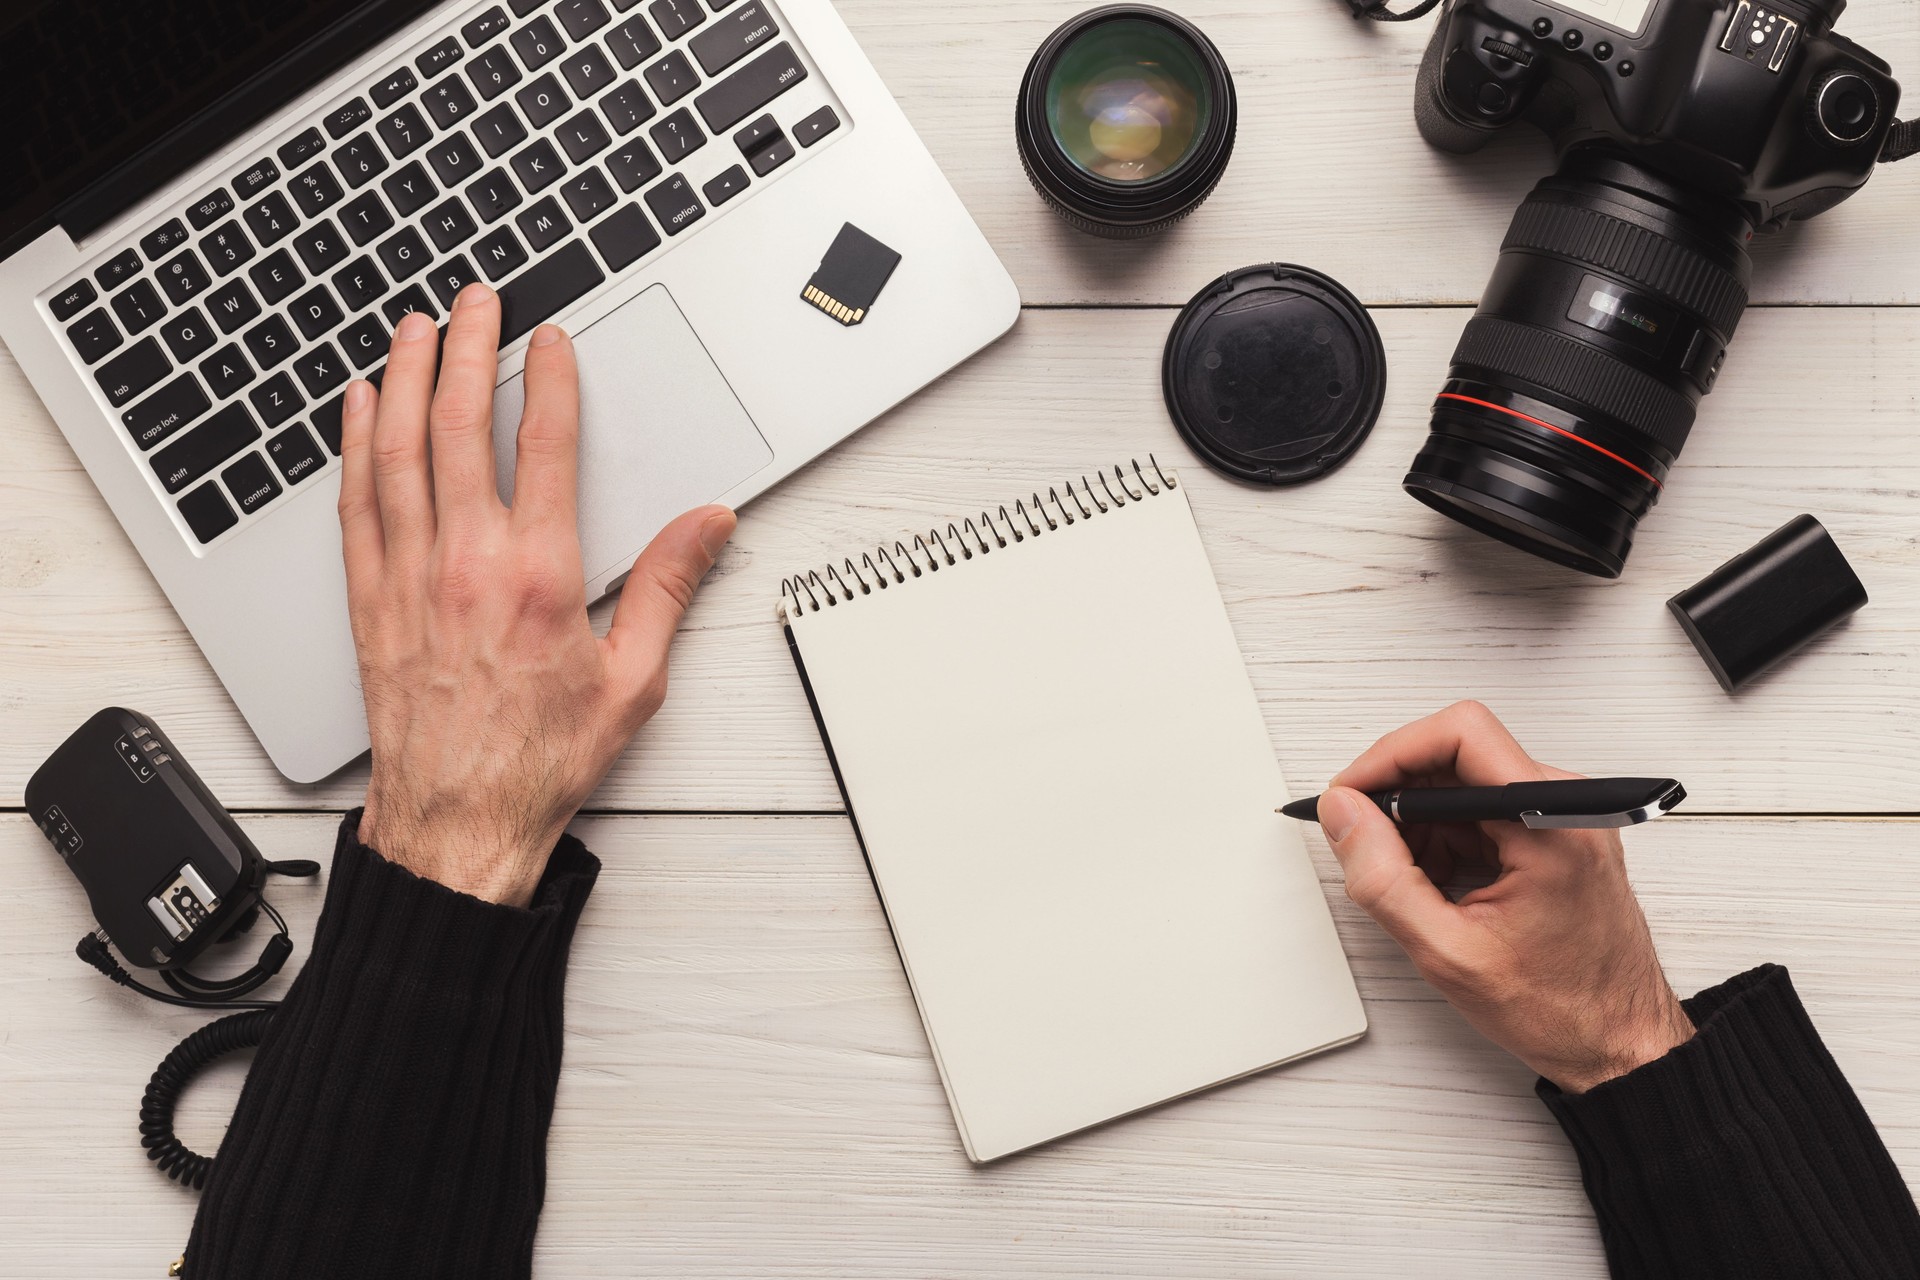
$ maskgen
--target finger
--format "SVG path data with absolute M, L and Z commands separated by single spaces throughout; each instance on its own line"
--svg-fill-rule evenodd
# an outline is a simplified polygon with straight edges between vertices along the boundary
M 737 524 L 733 512 L 717 504 L 685 513 L 666 526 L 639 556 L 621 592 L 607 640 L 630 698 L 648 706 L 648 715 L 664 694 L 667 653 L 680 621 L 699 584 Z
M 1334 788 L 1320 796 L 1318 810 L 1327 838 L 1342 866 L 1349 897 L 1418 960 L 1427 955 L 1447 955 L 1457 949 L 1463 925 L 1455 908 L 1417 863 L 1394 823 L 1363 795 L 1350 789 Z
M 377 393 L 368 381 L 356 379 L 347 386 L 343 399 L 341 427 L 342 468 L 338 509 L 342 529 L 343 551 L 350 598 L 379 571 L 384 554 L 384 542 L 374 482 L 372 452 Z
M 517 438 L 513 510 L 516 526 L 544 528 L 577 540 L 576 515 L 579 432 L 578 372 L 572 342 L 559 327 L 547 323 L 536 330 L 525 355 L 525 401 Z
M 420 313 L 406 315 L 395 330 L 379 397 L 373 435 L 372 466 L 377 501 L 388 557 L 418 558 L 432 542 L 435 528 L 434 500 L 428 462 L 427 418 L 433 390 L 438 341 L 432 321 Z
M 477 281 L 465 287 L 453 302 L 430 416 L 434 489 L 437 510 L 442 527 L 463 528 L 477 519 L 500 510 L 494 461 L 492 406 L 497 375 L 501 310 L 496 293 Z
M 1551 775 L 1525 752 L 1504 725 L 1482 704 L 1468 700 L 1385 735 L 1335 778 L 1332 784 L 1364 791 L 1380 790 L 1439 773 L 1452 773 L 1465 785 L 1492 786 L 1510 782 L 1543 780 Z

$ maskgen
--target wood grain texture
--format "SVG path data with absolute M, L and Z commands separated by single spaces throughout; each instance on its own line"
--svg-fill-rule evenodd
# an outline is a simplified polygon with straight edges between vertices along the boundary
M 1055 1277 L 1272 1277 L 1566 1280 L 1604 1276 L 1597 1238 L 1570 1151 L 1519 1065 L 1476 1038 L 1343 895 L 1333 859 L 1315 838 L 1313 850 L 1373 1023 L 1360 1044 L 981 1169 L 964 1160 L 880 912 L 844 818 L 608 817 L 575 824 L 607 865 L 572 954 L 565 1050 L 537 1275 L 737 1280 Z M 134 1134 L 134 1108 L 150 1067 L 203 1017 L 169 1011 L 113 989 L 68 954 L 88 919 L 62 868 L 24 818 L 0 817 L 0 851 L 35 914 L 0 933 L 0 1119 L 10 1151 L 0 1170 L 0 1233 L 16 1280 L 156 1277 L 185 1241 L 194 1202 L 144 1165 Z M 1919 822 L 1674 819 L 1631 833 L 1629 859 L 1674 985 L 1689 993 L 1765 960 L 1787 963 L 1813 1016 L 1910 1181 L 1920 1177 L 1920 1026 L 1910 999 L 1920 971 L 1920 885 L 1909 872 Z M 280 856 L 330 856 L 333 817 L 241 815 L 258 844 Z M 242 1073 L 233 1063 L 188 1094 L 181 1130 L 191 1144 L 215 1146 Z M 275 887 L 305 956 L 321 889 Z
M 1218 478 L 1193 461 L 1169 425 L 1160 397 L 1157 356 L 1170 317 L 1160 311 L 1030 312 L 1003 342 L 749 507 L 736 539 L 696 603 L 677 646 L 670 700 L 593 799 L 601 809 L 834 810 L 841 804 L 772 612 L 781 577 L 1094 467 L 1149 452 L 1181 468 L 1283 766 L 1297 788 L 1316 787 L 1382 731 L 1466 695 L 1487 699 L 1540 757 L 1591 773 L 1671 771 L 1705 811 L 1875 812 L 1910 806 L 1920 762 L 1920 433 L 1919 309 L 1758 309 L 1621 581 L 1606 583 L 1546 565 L 1448 523 L 1399 491 L 1466 313 L 1452 308 L 1377 311 L 1392 371 L 1381 425 L 1351 463 L 1328 479 L 1293 490 L 1255 490 Z M 17 371 L 0 363 L 0 656 L 0 802 L 16 804 L 31 769 L 99 706 L 122 701 L 156 717 L 223 800 L 235 808 L 350 806 L 364 787 L 364 765 L 311 789 L 289 785 L 274 772 Z M 1736 698 L 1723 694 L 1664 608 L 1665 599 L 1803 510 L 1823 518 L 1866 582 L 1874 600 L 1846 626 Z M 1011 721 L 1009 745 L 1061 741 L 1062 729 Z M 1135 598 L 1113 602 L 1116 624 L 1154 601 L 1146 582 Z
M 1175 231 L 1145 244 L 1117 245 L 1073 232 L 1053 217 L 1028 185 L 1014 149 L 1012 124 L 1019 80 L 1033 51 L 1055 26 L 1090 5 L 1088 0 L 982 0 L 938 9 L 886 0 L 840 0 L 841 12 L 1016 278 L 1028 303 L 1183 302 L 1209 279 L 1234 268 L 1275 259 L 1310 264 L 1337 277 L 1368 303 L 1471 302 L 1480 296 L 1511 215 L 1525 192 L 1554 166 L 1545 138 L 1523 125 L 1471 158 L 1429 150 L 1415 130 L 1412 108 L 1415 71 L 1433 27 L 1430 19 L 1395 26 L 1354 21 L 1342 0 L 1188 0 L 1176 6 L 1213 38 L 1233 70 L 1241 123 L 1231 164 L 1211 200 Z M 1912 303 L 1920 299 L 1920 256 L 1906 250 L 1914 209 L 1920 206 L 1920 160 L 1885 168 L 1848 205 L 1756 245 L 1755 299 L 1776 302 Z M 1910 84 L 1920 66 L 1920 7 L 1907 0 L 1853 0 L 1838 30 L 1881 56 Z

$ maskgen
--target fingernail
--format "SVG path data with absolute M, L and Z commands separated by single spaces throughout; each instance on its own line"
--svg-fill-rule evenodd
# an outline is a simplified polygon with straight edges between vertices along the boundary
M 434 328 L 432 320 L 422 312 L 408 312 L 400 322 L 395 331 L 395 339 L 405 341 L 412 341 L 425 338 Z
M 1337 844 L 1345 840 L 1357 824 L 1360 814 L 1354 802 L 1346 792 L 1331 791 L 1322 795 L 1317 806 L 1317 816 L 1328 838 L 1332 843 Z
M 710 516 L 702 523 L 698 532 L 698 538 L 703 548 L 710 558 L 717 557 L 737 525 L 737 518 L 732 511 L 723 511 Z
M 564 336 L 562 331 L 558 326 L 551 324 L 542 324 L 535 331 L 530 341 L 530 347 L 543 347 L 556 343 Z
M 372 394 L 371 384 L 363 380 L 355 380 L 348 385 L 345 394 L 345 409 L 350 412 L 359 412 L 367 407 Z
M 494 291 L 481 282 L 474 282 L 463 288 L 456 298 L 454 305 L 455 310 L 492 300 L 495 296 Z

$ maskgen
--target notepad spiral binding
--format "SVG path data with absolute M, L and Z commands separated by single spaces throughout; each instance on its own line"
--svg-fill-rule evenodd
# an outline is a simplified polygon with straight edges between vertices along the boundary
M 780 609 L 783 615 L 819 612 L 957 564 L 1080 522 L 1179 487 L 1177 473 L 1165 472 L 1151 454 L 1144 468 L 1136 458 L 1095 475 L 1048 488 L 1044 498 L 1037 489 L 1029 498 L 947 524 L 944 532 L 936 527 L 923 536 L 915 535 L 910 546 L 902 539 L 863 554 L 857 566 L 850 556 L 843 559 L 843 570 L 832 566 L 782 579 Z

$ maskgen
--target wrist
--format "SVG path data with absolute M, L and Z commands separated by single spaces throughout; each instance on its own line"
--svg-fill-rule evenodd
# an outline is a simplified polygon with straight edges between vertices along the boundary
M 1641 1016 L 1613 1028 L 1594 1046 L 1593 1051 L 1576 1061 L 1546 1066 L 1540 1073 L 1567 1094 L 1581 1094 L 1661 1059 L 1694 1036 L 1697 1030 L 1678 999 L 1670 990 L 1663 990 L 1663 997 Z
M 392 810 L 377 805 L 370 795 L 357 832 L 357 839 L 382 857 L 416 875 L 481 900 L 507 906 L 524 907 L 530 904 L 558 834 L 536 847 L 531 843 L 502 840 L 499 834 L 465 829 L 462 824 L 400 822 Z

